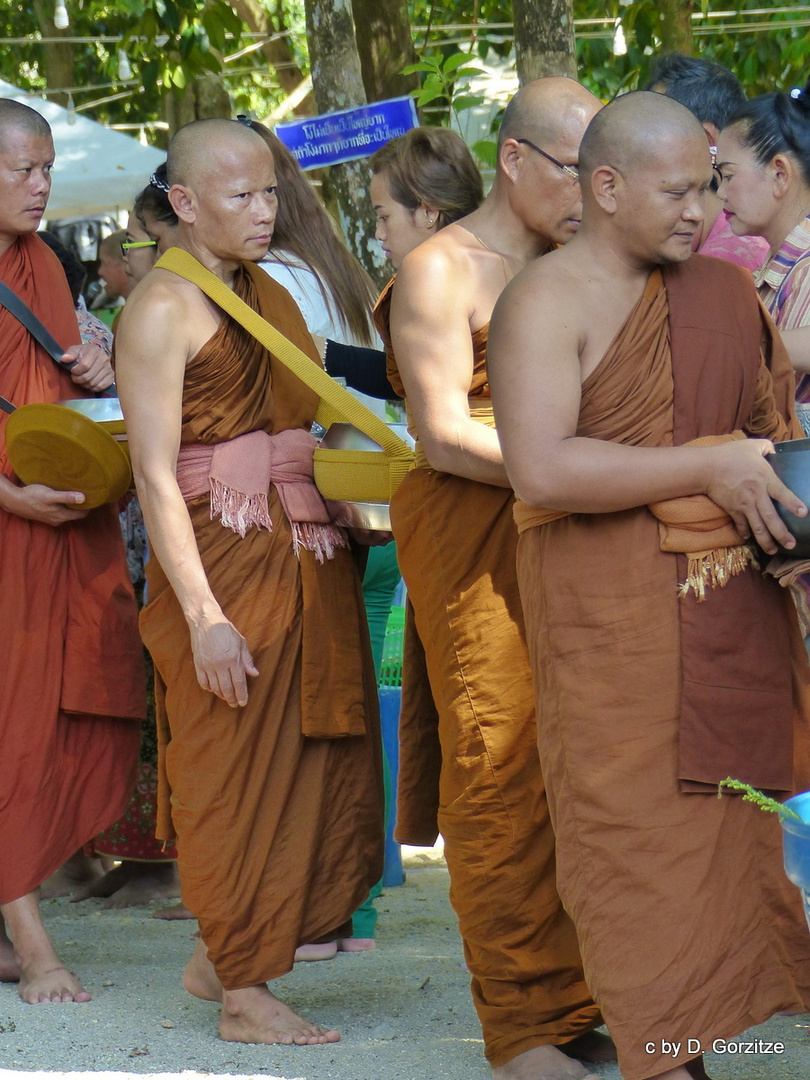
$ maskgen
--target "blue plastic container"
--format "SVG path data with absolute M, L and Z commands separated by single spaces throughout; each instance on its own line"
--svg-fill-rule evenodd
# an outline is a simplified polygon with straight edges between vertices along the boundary
M 802 822 L 779 817 L 783 832 L 783 850 L 785 870 L 790 881 L 801 889 L 806 917 L 810 930 L 810 792 L 804 792 L 785 801 L 785 805 L 800 815 Z
M 383 749 L 388 759 L 392 782 L 394 801 L 396 797 L 399 753 L 398 733 L 401 698 L 401 686 L 380 686 L 379 691 Z M 404 882 L 404 874 L 400 846 L 394 839 L 395 812 L 391 812 L 386 831 L 383 883 L 384 887 L 401 886 Z

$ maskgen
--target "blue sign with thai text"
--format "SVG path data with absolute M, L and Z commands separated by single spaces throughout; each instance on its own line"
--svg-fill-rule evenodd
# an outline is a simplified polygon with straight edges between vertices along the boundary
M 294 155 L 304 170 L 328 166 L 369 156 L 386 143 L 418 125 L 416 110 L 413 98 L 406 96 L 277 125 L 274 132 Z

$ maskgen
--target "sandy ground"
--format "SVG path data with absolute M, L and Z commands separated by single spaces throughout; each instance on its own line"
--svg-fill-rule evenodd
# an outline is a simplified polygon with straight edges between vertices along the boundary
M 406 859 L 406 884 L 386 891 L 379 901 L 378 948 L 370 954 L 340 955 L 332 962 L 300 964 L 272 989 L 309 1017 L 342 1030 L 340 1044 L 306 1048 L 263 1047 L 224 1043 L 217 1037 L 217 1006 L 191 998 L 183 990 L 178 976 L 192 949 L 195 923 L 155 921 L 152 906 L 102 912 L 99 900 L 72 905 L 66 900 L 47 901 L 43 906 L 48 925 L 69 966 L 80 973 L 94 1000 L 83 1005 L 24 1006 L 12 985 L 0 985 L 0 1080 L 43 1074 L 94 1073 L 93 1079 L 178 1073 L 260 1076 L 267 1080 L 487 1080 L 492 1076 L 484 1059 L 480 1031 L 471 1001 L 455 919 L 447 900 L 447 873 L 439 852 L 411 853 Z M 707 1056 L 708 1070 L 718 1080 L 810 1080 L 810 1017 L 782 1017 L 748 1036 L 786 1043 L 784 1054 Z M 595 1069 L 604 1080 L 620 1080 L 614 1065 Z

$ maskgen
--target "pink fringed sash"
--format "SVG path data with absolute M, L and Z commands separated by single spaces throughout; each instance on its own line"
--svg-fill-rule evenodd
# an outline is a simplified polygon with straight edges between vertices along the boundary
M 314 553 L 319 562 L 333 558 L 336 549 L 348 546 L 347 536 L 341 528 L 332 524 L 329 513 L 313 481 L 313 454 L 317 442 L 305 429 L 293 428 L 271 435 L 263 431 L 250 432 L 228 441 L 212 445 L 198 443 L 181 445 L 177 463 L 177 481 L 184 499 L 190 499 L 209 492 L 211 501 L 211 517 L 219 516 L 222 525 L 244 537 L 251 526 L 273 530 L 267 501 L 270 486 L 275 485 L 283 510 L 292 526 L 293 550 L 297 556 L 301 547 Z

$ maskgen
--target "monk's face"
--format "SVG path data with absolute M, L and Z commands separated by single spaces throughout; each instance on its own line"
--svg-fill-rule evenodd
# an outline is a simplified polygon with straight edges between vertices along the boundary
M 200 167 L 188 187 L 193 191 L 191 215 L 194 242 L 219 259 L 257 261 L 266 255 L 270 245 L 278 206 L 275 169 L 272 154 L 265 142 L 258 137 L 246 145 L 244 140 L 230 141 L 226 138 L 212 140 L 211 152 L 205 165 Z
M 0 130 L 0 237 L 6 247 L 19 235 L 37 231 L 46 208 L 51 186 L 51 173 L 55 154 L 51 136 L 34 135 L 14 126 L 8 126 Z
M 621 233 L 622 244 L 629 255 L 645 264 L 681 262 L 689 258 L 696 234 L 701 227 L 705 213 L 705 197 L 713 176 L 707 141 L 703 138 L 672 137 L 668 140 L 656 142 L 651 139 L 646 159 L 626 169 L 619 177 L 617 192 L 618 208 L 614 223 Z
M 578 173 L 579 146 L 588 124 L 602 105 L 595 97 L 568 106 L 557 127 L 555 137 L 543 140 L 543 146 L 534 139 L 531 146 L 528 142 L 518 142 L 520 159 L 512 200 L 513 208 L 526 227 L 552 244 L 566 244 L 578 230 L 582 214 L 582 197 L 579 183 L 571 173 Z

